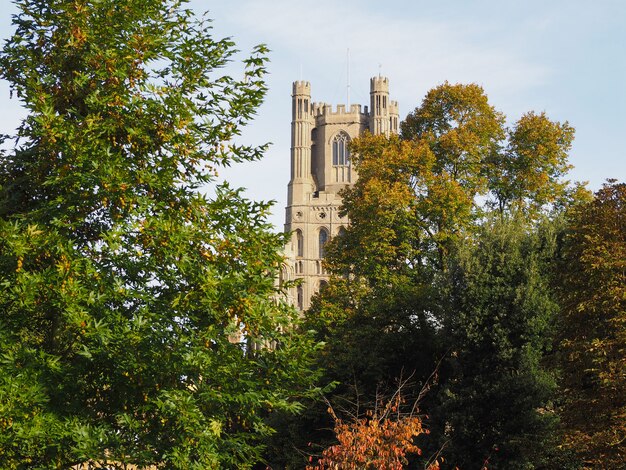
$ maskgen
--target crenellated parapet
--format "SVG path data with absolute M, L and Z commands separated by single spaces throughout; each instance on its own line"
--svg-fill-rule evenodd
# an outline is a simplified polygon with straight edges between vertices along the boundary
M 297 81 L 293 82 L 293 90 L 292 95 L 299 95 L 301 94 L 310 96 L 311 92 L 311 86 L 309 81 Z
M 352 104 L 348 110 L 346 110 L 346 106 L 343 104 L 338 104 L 334 110 L 331 104 L 322 102 L 318 103 L 312 103 L 313 111 L 313 115 L 317 117 L 321 115 L 340 115 L 344 114 L 352 116 L 357 115 L 368 115 L 368 106 L 363 107 L 359 104 Z
M 389 81 L 387 77 L 379 76 L 370 78 L 370 91 L 373 93 L 389 93 Z
M 315 120 L 315 127 L 318 128 L 331 124 L 350 123 L 367 124 L 369 119 L 368 110 L 367 106 L 363 107 L 359 104 L 351 104 L 348 110 L 344 104 L 339 104 L 334 107 L 332 105 L 325 103 L 313 103 L 313 116 Z

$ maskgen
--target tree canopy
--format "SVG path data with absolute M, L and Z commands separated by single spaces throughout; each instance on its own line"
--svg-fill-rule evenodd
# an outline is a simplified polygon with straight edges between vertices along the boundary
M 111 465 L 164 465 L 168 468 L 247 468 L 259 459 L 262 441 L 271 431 L 264 418 L 275 409 L 294 411 L 299 407 L 294 390 L 305 390 L 313 377 L 307 366 L 312 346 L 307 337 L 296 334 L 297 314 L 283 303 L 275 286 L 285 237 L 273 234 L 266 218 L 269 205 L 247 201 L 239 191 L 222 184 L 209 200 L 198 189 L 212 182 L 219 166 L 260 158 L 265 147 L 240 146 L 233 140 L 254 114 L 265 94 L 266 47 L 259 45 L 243 63 L 243 75 L 237 80 L 221 70 L 236 53 L 232 40 L 213 38 L 209 19 L 196 18 L 182 0 L 17 0 L 16 30 L 0 54 L 0 74 L 29 111 L 0 165 L 0 459 L 2 468 L 65 468 L 83 461 Z
M 575 133 L 568 123 L 553 122 L 544 114 L 529 112 L 508 128 L 503 114 L 491 106 L 481 86 L 445 83 L 429 91 L 422 102 L 401 125 L 401 136 L 365 135 L 351 142 L 351 152 L 359 180 L 343 192 L 343 214 L 350 218 L 350 226 L 327 247 L 326 265 L 332 274 L 330 283 L 320 294 L 307 314 L 307 323 L 325 343 L 320 363 L 326 370 L 326 379 L 339 382 L 330 403 L 375 403 L 374 397 L 400 377 L 412 376 L 414 397 L 425 386 L 431 388 L 420 407 L 428 417 L 423 424 L 433 432 L 416 440 L 426 453 L 446 455 L 445 465 L 478 468 L 486 463 L 497 468 L 526 468 L 546 462 L 556 419 L 552 405 L 555 394 L 555 377 L 543 362 L 550 350 L 554 323 L 559 309 L 551 283 L 550 268 L 556 258 L 562 212 L 585 194 L 564 179 L 569 168 L 567 156 Z
M 450 349 L 439 399 L 440 404 L 434 415 L 442 443 L 446 443 L 445 457 L 460 468 L 501 468 L 514 469 L 537 468 L 544 464 L 551 445 L 556 422 L 552 405 L 556 384 L 554 374 L 543 364 L 545 356 L 550 350 L 555 320 L 559 307 L 550 285 L 550 266 L 555 257 L 558 228 L 554 223 L 545 223 L 536 230 L 521 217 L 503 220 L 498 217 L 482 225 L 475 241 L 458 245 L 446 274 L 444 300 L 447 304 L 443 331 Z

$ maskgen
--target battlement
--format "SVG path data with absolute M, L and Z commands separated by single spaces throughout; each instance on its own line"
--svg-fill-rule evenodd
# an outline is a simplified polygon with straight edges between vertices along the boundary
M 311 91 L 311 87 L 310 82 L 306 81 L 297 81 L 293 82 L 293 96 L 300 95 L 309 95 L 310 97 Z
M 365 111 L 362 111 L 362 106 L 359 104 L 351 104 L 349 110 L 346 110 L 346 106 L 344 104 L 340 104 L 336 105 L 336 109 L 334 110 L 332 105 L 327 103 L 313 103 L 312 106 L 313 116 L 330 116 L 328 115 L 336 116 L 346 115 L 347 116 L 359 116 L 363 114 L 367 115 L 368 109 L 365 105 Z
M 390 114 L 393 114 L 398 115 L 399 113 L 399 109 L 398 102 L 396 101 L 390 101 L 389 104 L 389 110 Z
M 382 92 L 389 93 L 389 81 L 387 77 L 378 76 L 370 79 L 370 92 Z

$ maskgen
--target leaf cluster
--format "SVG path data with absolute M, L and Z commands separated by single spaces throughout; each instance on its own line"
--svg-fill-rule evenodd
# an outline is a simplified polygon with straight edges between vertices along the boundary
M 402 385 L 388 401 L 378 400 L 374 409 L 366 411 L 365 416 L 354 416 L 348 420 L 339 418 L 331 406 L 327 409 L 334 421 L 334 430 L 338 443 L 325 449 L 315 466 L 308 465 L 306 470 L 318 470 L 340 468 L 351 470 L 366 469 L 401 470 L 408 462 L 407 456 L 411 454 L 421 454 L 421 450 L 413 441 L 418 436 L 429 432 L 422 427 L 422 421 L 414 409 L 404 412 L 405 403 L 401 393 Z M 427 468 L 433 470 L 439 468 L 436 463 Z

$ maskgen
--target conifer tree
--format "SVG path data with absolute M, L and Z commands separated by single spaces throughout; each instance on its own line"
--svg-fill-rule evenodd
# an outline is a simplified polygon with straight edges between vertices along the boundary
M 552 404 L 555 388 L 555 379 L 542 360 L 550 350 L 554 321 L 559 308 L 550 285 L 550 264 L 555 258 L 557 230 L 554 223 L 545 222 L 537 229 L 519 217 L 503 220 L 496 218 L 482 226 L 474 241 L 458 245 L 445 277 L 444 301 L 447 305 L 443 332 L 450 347 L 442 389 L 438 398 L 442 406 L 434 413 L 441 443 L 445 443 L 445 457 L 460 468 L 495 468 L 520 469 L 540 467 L 554 443 L 551 439 L 556 419 Z

